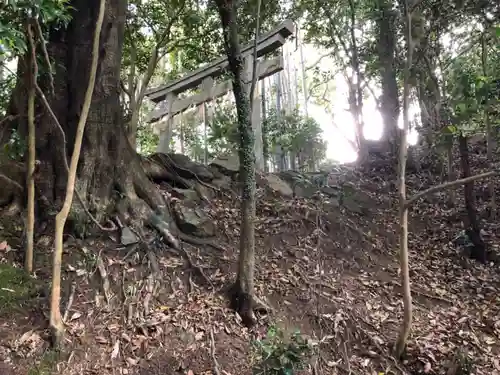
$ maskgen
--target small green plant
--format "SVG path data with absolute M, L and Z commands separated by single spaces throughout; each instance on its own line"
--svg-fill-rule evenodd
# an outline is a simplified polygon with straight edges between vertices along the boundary
M 299 370 L 303 370 L 312 354 L 312 347 L 298 330 L 291 335 L 287 335 L 284 331 L 275 326 L 271 326 L 268 330 L 266 337 L 262 339 L 253 342 L 254 365 L 253 372 L 254 375 L 292 375 Z
M 456 370 L 455 374 L 460 375 L 468 375 L 472 374 L 473 370 L 473 363 L 470 357 L 463 351 L 461 350 L 456 353 L 455 358 Z
M 0 264 L 0 313 L 4 313 L 20 307 L 31 298 L 37 295 L 40 289 L 35 280 L 25 273 L 23 269 L 14 267 L 7 264 Z
M 33 367 L 28 370 L 28 375 L 48 375 L 53 374 L 56 366 L 59 359 L 59 354 L 55 351 L 51 350 L 47 350 L 43 355 L 39 363 Z

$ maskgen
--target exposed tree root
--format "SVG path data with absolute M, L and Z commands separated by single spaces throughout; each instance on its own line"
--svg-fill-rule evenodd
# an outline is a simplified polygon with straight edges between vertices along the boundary
M 257 321 L 256 317 L 254 313 L 254 301 L 253 296 L 244 291 L 243 291 L 237 280 L 231 287 L 228 292 L 230 303 L 230 307 L 234 310 L 241 316 L 242 322 L 246 327 L 250 328 L 255 325 Z
M 254 295 L 253 296 L 244 291 L 239 282 L 237 280 L 230 288 L 228 292 L 230 303 L 230 307 L 238 313 L 242 319 L 242 322 L 245 326 L 250 328 L 256 324 L 257 320 L 254 312 L 270 313 L 273 309 L 263 301 Z
M 147 244 L 142 233 L 142 226 L 148 226 L 156 230 L 167 244 L 182 255 L 188 263 L 188 265 L 206 284 L 211 285 L 211 281 L 205 274 L 201 268 L 194 263 L 190 255 L 179 240 L 177 236 L 182 240 L 196 244 L 211 245 L 216 248 L 221 248 L 216 245 L 212 244 L 208 241 L 199 240 L 191 237 L 179 231 L 172 218 L 168 205 L 160 203 L 167 203 L 157 190 L 150 191 L 151 195 L 144 195 L 148 190 L 148 186 L 143 186 L 139 191 L 150 203 L 138 197 L 127 197 L 120 205 L 119 213 L 123 220 L 127 221 L 132 224 L 132 227 L 138 228 L 138 236 L 143 244 L 144 250 L 148 256 L 153 267 L 158 263 L 155 261 L 156 257 Z M 152 271 L 159 274 L 159 268 Z M 150 183 L 146 179 L 146 184 Z M 155 207 L 154 211 L 151 206 Z
M 214 243 L 213 241 L 194 237 L 188 235 L 180 231 L 179 235 L 179 239 L 189 244 L 197 246 L 208 246 L 212 248 L 221 252 L 225 252 L 226 250 L 225 248 L 219 245 Z
M 24 196 L 24 190 L 26 171 L 25 166 L 20 163 L 7 160 L 2 160 L 0 163 L 0 184 L 2 187 L 0 190 L 0 206 L 2 210 L 2 215 L 14 216 L 22 211 Z
M 13 201 L 6 206 L 2 208 L 2 216 L 7 217 L 13 217 L 21 213 L 22 211 L 22 206 L 20 198 L 16 198 L 18 197 L 16 196 Z
M 197 192 L 201 199 L 210 204 L 210 202 L 200 189 L 199 184 L 215 191 L 220 191 L 219 188 L 204 181 L 193 171 L 179 166 L 172 158 L 169 154 L 160 154 L 158 153 L 150 157 L 142 159 L 142 163 L 147 175 L 151 178 L 156 179 L 163 179 L 168 180 L 185 187 L 193 189 Z M 182 171 L 184 176 L 180 175 L 177 170 Z M 195 182 L 188 180 L 190 179 L 195 179 Z
M 204 282 L 210 285 L 212 284 L 209 278 L 205 274 L 201 268 L 194 263 L 190 255 L 184 248 L 180 242 L 175 239 L 165 222 L 160 219 L 157 215 L 153 214 L 149 218 L 148 223 L 156 229 L 160 234 L 165 241 L 177 251 L 182 254 L 188 263 L 188 266 L 192 269 L 202 278 Z
M 217 362 L 216 352 L 215 341 L 214 337 L 213 328 L 211 328 L 210 333 L 210 353 L 212 358 L 213 364 L 213 369 L 214 375 L 219 375 L 221 374 L 218 361 Z

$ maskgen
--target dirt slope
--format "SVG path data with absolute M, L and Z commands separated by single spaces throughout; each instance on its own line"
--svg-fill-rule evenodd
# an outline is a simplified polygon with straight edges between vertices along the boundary
M 109 238 L 81 241 L 68 237 L 65 258 L 66 262 L 64 312 L 72 293 L 73 299 L 67 315 L 67 351 L 60 357 L 47 350 L 44 315 L 47 311 L 47 300 L 42 290 L 37 297 L 26 297 L 10 309 L 0 309 L 0 364 L 0 374 L 121 374 L 215 374 L 216 363 L 220 374 L 252 374 L 251 342 L 264 336 L 271 324 L 289 332 L 297 329 L 315 344 L 315 352 L 304 374 L 459 374 L 454 367 L 457 362 L 474 368 L 473 374 L 500 375 L 500 271 L 498 265 L 482 265 L 467 259 L 452 241 L 461 231 L 456 209 L 445 210 L 438 196 L 419 203 L 411 214 L 410 256 L 414 303 L 414 324 L 406 358 L 401 364 L 388 355 L 402 319 L 402 307 L 397 259 L 397 212 L 393 179 L 388 172 L 380 179 L 380 169 L 362 172 L 342 176 L 358 194 L 363 193 L 362 210 L 354 209 L 324 195 L 307 198 L 283 198 L 263 188 L 259 189 L 257 231 L 258 255 L 257 292 L 273 308 L 269 314 L 261 316 L 259 325 L 250 331 L 243 327 L 233 312 L 227 308 L 223 290 L 235 276 L 239 228 L 238 200 L 228 191 L 218 191 L 203 208 L 217 227 L 217 241 L 226 251 L 217 251 L 211 248 L 184 246 L 196 268 L 188 267 L 183 257 L 155 241 L 150 249 L 157 257 L 121 249 Z M 37 246 L 37 278 L 46 281 L 49 276 L 51 239 L 44 235 Z M 435 177 L 410 176 L 410 190 L 422 189 L 435 182 Z M 7 237 L 12 251 L 0 250 L 0 259 L 5 263 L 19 258 L 13 238 Z M 103 296 L 99 258 L 107 272 L 110 285 L 109 303 Z M 490 243 L 498 244 L 499 228 L 490 222 L 486 227 Z M 149 263 L 156 260 L 161 273 L 154 281 Z M 2 236 L 8 236 L 5 222 Z M 12 236 L 16 228 L 8 228 Z

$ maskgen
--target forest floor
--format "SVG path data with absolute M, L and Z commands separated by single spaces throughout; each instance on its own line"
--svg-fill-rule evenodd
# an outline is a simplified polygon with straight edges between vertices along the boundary
M 5 264 L 16 259 L 19 251 L 14 232 L 22 227 L 9 221 L 0 223 L 0 233 L 13 233 L 9 241 L 0 243 L 0 347 L 0 374 L 38 375 L 59 374 L 226 375 L 251 374 L 256 358 L 252 343 L 263 339 L 270 327 L 277 327 L 281 332 L 292 333 L 297 331 L 316 346 L 303 374 L 457 374 L 500 375 L 500 269 L 498 264 L 483 265 L 468 259 L 453 241 L 461 232 L 460 210 L 446 207 L 443 201 L 450 193 L 445 192 L 419 202 L 410 215 L 410 262 L 414 308 L 413 326 L 405 359 L 398 362 L 389 355 L 402 321 L 402 300 L 397 251 L 397 204 L 394 185 L 378 177 L 379 171 L 358 174 L 352 182 L 373 199 L 363 214 L 352 213 L 331 203 L 326 199 L 284 199 L 259 190 L 256 231 L 257 251 L 256 289 L 258 295 L 273 308 L 268 314 L 259 316 L 259 324 L 250 330 L 243 327 L 237 315 L 228 308 L 224 290 L 235 277 L 239 231 L 239 201 L 227 196 L 216 198 L 205 208 L 218 226 L 218 242 L 226 251 L 184 246 L 201 273 L 189 268 L 181 255 L 159 245 L 156 251 L 161 281 L 158 286 L 151 277 L 146 256 L 117 250 L 117 244 L 110 238 L 80 241 L 68 237 L 65 249 L 64 296 L 61 309 L 65 313 L 71 294 L 73 299 L 66 316 L 66 338 L 64 355 L 57 355 L 48 349 L 46 324 L 48 312 L 47 283 L 50 277 L 52 238 L 45 236 L 39 238 L 36 250 L 36 283 L 14 274 Z M 500 253 L 500 224 L 485 223 L 485 232 L 493 249 Z M 409 177 L 409 190 L 414 192 L 435 183 L 433 176 Z M 95 295 L 103 286 L 99 279 L 105 267 L 111 287 L 107 300 Z M 457 362 L 473 371 L 460 373 L 456 367 Z

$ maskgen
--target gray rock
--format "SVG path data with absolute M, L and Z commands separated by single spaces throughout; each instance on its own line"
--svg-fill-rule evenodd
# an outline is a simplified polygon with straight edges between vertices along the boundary
M 360 190 L 354 185 L 350 183 L 344 183 L 341 188 L 341 204 L 348 210 L 355 213 L 366 215 L 370 212 L 369 208 L 373 203 L 373 198 L 366 193 Z
M 372 198 L 366 193 L 360 190 L 352 184 L 350 183 L 346 183 L 342 185 L 342 187 L 343 195 L 346 199 L 347 197 L 360 204 L 363 205 L 367 206 L 373 203 L 373 198 Z
M 298 197 L 307 198 L 311 198 L 317 193 L 318 189 L 314 186 L 309 184 L 298 182 L 293 186 L 294 196 Z
M 324 194 L 330 197 L 338 197 L 341 195 L 341 191 L 339 188 L 332 186 L 323 186 L 320 191 Z
M 228 176 L 223 175 L 219 178 L 215 179 L 210 183 L 213 185 L 221 189 L 229 189 L 231 186 L 232 181 L 230 177 Z
M 295 196 L 305 198 L 311 198 L 315 195 L 319 188 L 313 184 L 305 175 L 299 172 L 290 170 L 288 171 L 283 171 L 279 173 L 279 177 L 283 180 L 287 182 L 292 188 Z
M 219 169 L 223 173 L 235 174 L 239 172 L 240 165 L 239 162 L 239 158 L 237 154 L 232 154 L 224 156 L 220 156 L 213 160 L 210 164 L 210 166 L 214 166 Z
M 135 233 L 128 227 L 123 227 L 121 230 L 121 234 L 120 241 L 122 245 L 126 246 L 137 243 L 139 239 L 137 237 Z
M 365 211 L 359 204 L 349 197 L 344 197 L 342 200 L 341 204 L 348 210 L 352 212 L 360 214 L 364 214 L 366 212 Z
M 195 202 L 199 201 L 199 197 L 197 192 L 191 189 L 187 189 L 173 188 L 173 195 L 177 197 L 184 200 L 194 201 Z
M 176 204 L 174 207 L 174 214 L 176 222 L 179 227 L 184 233 L 203 238 L 214 237 L 216 229 L 212 219 L 207 216 L 202 210 L 197 207 L 193 207 L 183 204 Z
M 190 160 L 188 156 L 181 154 L 169 154 L 172 161 L 176 164 L 174 167 L 181 177 L 188 178 L 193 178 L 195 174 L 199 179 L 206 182 L 210 181 L 214 178 L 214 174 L 212 172 L 209 168 L 202 164 L 196 163 Z
M 210 200 L 214 198 L 214 190 L 197 181 L 195 181 L 195 189 L 199 197 L 203 200 Z
M 264 185 L 269 189 L 274 192 L 276 192 L 283 196 L 288 197 L 292 197 L 294 192 L 288 183 L 282 180 L 281 178 L 274 174 L 265 174 L 258 177 L 260 184 Z

